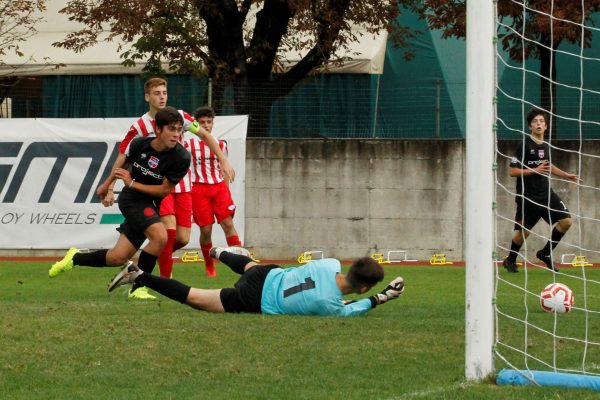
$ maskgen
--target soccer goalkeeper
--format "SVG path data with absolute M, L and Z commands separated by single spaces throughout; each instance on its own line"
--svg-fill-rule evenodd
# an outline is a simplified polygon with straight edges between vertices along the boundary
M 124 284 L 144 285 L 169 298 L 197 309 L 217 313 L 239 313 L 244 312 L 270 314 L 355 316 L 363 314 L 381 304 L 399 297 L 404 291 L 403 277 L 396 277 L 383 291 L 372 296 L 355 301 L 343 301 L 342 296 L 353 293 L 364 294 L 384 279 L 384 271 L 380 264 L 368 257 L 360 258 L 354 261 L 347 274 L 342 274 L 340 262 L 334 259 L 315 260 L 296 268 L 282 268 L 277 265 L 259 265 L 250 258 L 247 250 L 238 247 L 224 248 L 215 247 L 211 249 L 211 256 L 220 260 L 241 276 L 233 288 L 213 289 L 192 288 L 174 279 L 167 279 L 145 273 L 131 262 L 127 263 L 111 282 L 108 288 L 109 292 Z

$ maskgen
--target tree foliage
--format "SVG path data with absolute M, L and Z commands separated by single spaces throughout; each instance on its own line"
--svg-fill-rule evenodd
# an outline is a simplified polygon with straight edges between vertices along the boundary
M 70 34 L 55 46 L 80 51 L 103 40 L 120 39 L 132 47 L 121 48 L 125 65 L 132 65 L 142 60 L 148 60 L 144 68 L 147 72 L 160 73 L 163 63 L 167 63 L 171 71 L 198 75 L 205 74 L 211 78 L 215 87 L 214 97 L 218 110 L 223 98 L 223 90 L 226 85 L 233 85 L 236 112 L 251 115 L 250 135 L 264 135 L 266 117 L 274 101 L 290 92 L 299 81 L 317 68 L 325 68 L 343 61 L 340 50 L 349 50 L 360 34 L 377 34 L 385 28 L 398 46 L 407 46 L 411 32 L 398 24 L 399 4 L 411 5 L 413 0 L 170 0 L 151 2 L 144 0 L 70 0 L 61 12 L 69 15 L 70 19 L 84 24 L 85 28 Z M 301 51 L 303 56 L 300 62 L 288 69 L 283 68 L 286 51 Z M 363 30 L 352 29 L 359 25 Z
M 584 2 L 565 0 L 497 0 L 497 12 L 500 23 L 505 26 L 499 30 L 498 38 L 503 48 L 514 61 L 521 62 L 530 58 L 540 60 L 540 98 L 542 107 L 554 114 L 555 105 L 552 99 L 556 98 L 556 65 L 555 61 L 556 51 L 561 43 L 567 42 L 590 48 L 592 37 L 590 29 L 585 29 L 586 26 L 596 26 L 591 14 L 600 10 L 600 0 L 588 0 Z M 416 7 L 432 28 L 442 30 L 444 38 L 453 37 L 464 38 L 466 34 L 466 5 L 464 0 L 424 0 L 420 6 Z M 551 127 L 556 128 L 554 122 Z
M 8 66 L 5 61 L 5 56 L 11 52 L 20 57 L 24 56 L 19 46 L 24 41 L 36 33 L 35 25 L 43 19 L 40 13 L 46 10 L 45 0 L 5 0 L 0 2 L 0 66 L 5 67 L 3 72 L 0 75 L 0 104 L 8 97 L 13 87 L 24 78 L 13 75 L 18 70 L 20 65 L 12 65 Z M 0 109 L 0 118 L 3 112 Z M 24 65 L 28 60 L 23 60 Z
M 43 19 L 38 12 L 46 11 L 45 0 L 5 0 L 0 3 L 0 64 L 4 64 L 3 57 L 7 54 L 12 51 L 19 56 L 24 56 L 20 50 L 19 44 L 36 33 L 35 24 Z

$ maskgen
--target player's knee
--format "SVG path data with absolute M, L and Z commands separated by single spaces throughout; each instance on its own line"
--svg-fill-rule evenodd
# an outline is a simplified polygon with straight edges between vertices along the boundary
M 118 252 L 111 252 L 109 251 L 106 256 L 106 261 L 108 265 L 118 265 L 125 264 L 129 259 L 130 258 L 128 254 L 126 254 Z
M 182 247 L 188 244 L 189 242 L 189 236 L 185 237 L 178 237 L 176 238 L 177 242 L 181 244 L 182 246 Z
M 166 231 L 162 232 L 155 232 L 149 237 L 148 238 L 149 241 L 152 245 L 162 249 L 166 246 L 168 237 Z
M 565 218 L 560 221 L 559 220 L 559 224 L 563 230 L 564 231 L 568 230 L 572 225 L 572 218 Z
M 212 234 L 212 225 L 205 225 L 200 228 L 200 232 L 203 237 L 207 237 L 210 238 Z
M 178 226 L 177 229 L 176 234 L 176 238 L 177 242 L 178 242 L 184 245 L 184 246 L 188 244 L 190 239 L 191 232 L 191 228 L 185 228 Z

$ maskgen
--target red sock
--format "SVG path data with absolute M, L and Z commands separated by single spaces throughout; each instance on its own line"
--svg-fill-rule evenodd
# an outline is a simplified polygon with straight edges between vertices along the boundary
M 227 244 L 230 246 L 239 246 L 241 247 L 242 245 L 238 235 L 233 235 L 226 238 Z
M 212 247 L 212 242 L 208 242 L 210 243 L 203 244 L 201 245 L 201 249 L 205 263 L 206 275 L 209 276 L 216 276 L 216 273 L 214 265 L 214 261 L 210 256 L 210 250 Z
M 176 229 L 167 229 L 167 242 L 163 250 L 160 254 L 158 259 L 160 274 L 161 277 L 166 278 L 171 278 L 173 267 L 173 261 L 172 256 L 173 252 L 173 248 L 176 237 Z
M 173 252 L 174 252 L 184 247 L 187 244 L 182 243 L 177 240 L 176 239 L 173 245 Z

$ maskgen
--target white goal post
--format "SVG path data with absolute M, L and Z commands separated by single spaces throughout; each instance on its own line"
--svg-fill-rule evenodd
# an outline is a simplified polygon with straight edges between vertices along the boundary
M 467 0 L 466 69 L 466 174 L 465 197 L 465 259 L 466 263 L 465 332 L 465 374 L 467 380 L 482 380 L 494 372 L 493 357 L 494 331 L 493 291 L 494 279 L 494 249 L 493 204 L 495 179 L 493 169 L 495 149 L 495 107 L 494 103 L 495 91 L 495 10 L 493 0 Z

